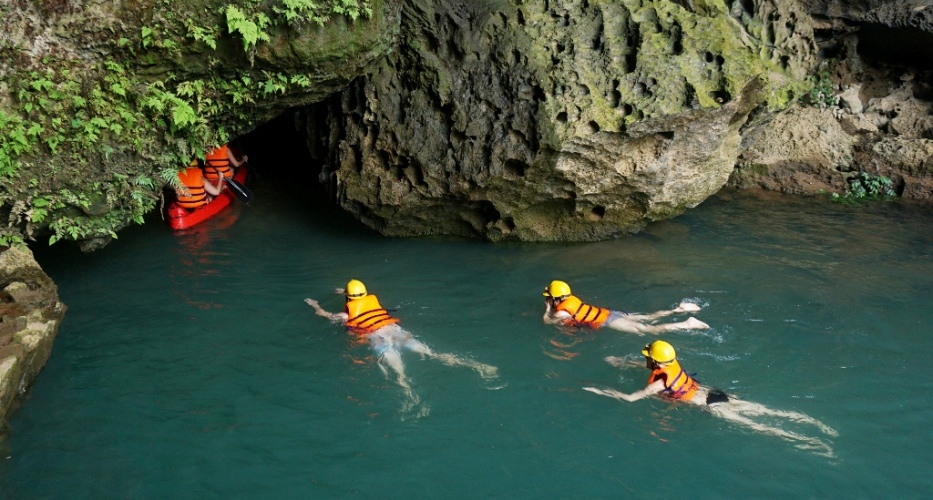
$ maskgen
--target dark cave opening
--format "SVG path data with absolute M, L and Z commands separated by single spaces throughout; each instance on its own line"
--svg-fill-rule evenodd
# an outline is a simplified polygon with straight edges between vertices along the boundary
M 325 187 L 320 180 L 324 159 L 315 155 L 309 150 L 307 134 L 304 130 L 303 116 L 325 116 L 324 113 L 309 112 L 307 108 L 286 110 L 274 119 L 261 125 L 252 131 L 232 141 L 233 146 L 249 156 L 249 183 L 256 186 L 261 186 L 266 183 L 274 183 L 290 190 L 300 191 L 310 199 L 326 201 L 328 197 Z
M 894 28 L 876 24 L 863 24 L 858 31 L 858 40 L 857 51 L 861 58 L 870 64 L 880 66 L 899 66 L 918 69 L 922 71 L 933 70 L 933 34 L 911 27 Z

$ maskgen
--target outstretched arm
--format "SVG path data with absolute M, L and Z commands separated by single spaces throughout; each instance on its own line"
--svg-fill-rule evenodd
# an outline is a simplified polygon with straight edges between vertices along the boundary
M 615 367 L 620 369 L 633 367 L 638 368 L 645 368 L 645 362 L 643 361 L 640 362 L 633 359 L 631 359 L 624 357 L 608 356 L 604 358 L 607 363 Z
M 643 389 L 630 394 L 623 393 L 612 389 L 605 389 L 605 390 L 592 387 L 584 387 L 583 389 L 593 393 L 631 402 L 655 395 L 663 391 L 664 387 L 663 381 L 657 380 Z
M 335 322 L 345 322 L 348 317 L 346 313 L 332 313 L 325 310 L 320 306 L 318 301 L 310 298 L 306 298 L 305 302 L 314 309 L 316 314 L 320 316 L 325 317 Z

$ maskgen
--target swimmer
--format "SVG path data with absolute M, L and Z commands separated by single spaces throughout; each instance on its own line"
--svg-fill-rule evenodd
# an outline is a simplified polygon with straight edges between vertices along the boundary
M 490 379 L 498 377 L 496 367 L 461 358 L 452 354 L 435 352 L 397 324 L 400 320 L 389 315 L 388 311 L 380 305 L 376 296 L 368 293 L 364 284 L 352 278 L 344 289 L 336 290 L 346 296 L 345 312 L 332 313 L 323 309 L 317 300 L 308 298 L 304 301 L 313 308 L 318 315 L 344 324 L 349 332 L 367 339 L 378 356 L 379 366 L 387 376 L 386 365 L 395 372 L 398 383 L 402 388 L 412 405 L 418 404 L 418 399 L 413 393 L 408 379 L 405 374 L 405 367 L 399 351 L 404 348 L 424 356 L 431 357 L 451 366 L 464 366 L 476 370 L 483 379 Z
M 705 408 L 715 415 L 737 424 L 742 425 L 763 433 L 777 436 L 796 443 L 797 447 L 810 450 L 829 457 L 833 456 L 831 447 L 818 438 L 807 436 L 753 420 L 752 417 L 762 417 L 783 418 L 793 422 L 813 425 L 823 433 L 834 437 L 839 435 L 836 431 L 819 421 L 801 413 L 790 411 L 774 410 L 759 404 L 742 400 L 719 389 L 711 389 L 701 385 L 681 368 L 672 345 L 664 341 L 658 340 L 645 346 L 642 352 L 646 359 L 647 366 L 652 372 L 644 389 L 628 394 L 611 389 L 600 389 L 592 387 L 584 387 L 583 389 L 597 394 L 631 402 L 659 394 L 665 399 L 688 402 Z M 615 367 L 622 367 L 627 363 L 624 359 L 610 356 L 604 359 Z
M 544 291 L 546 311 L 543 318 L 545 323 L 566 326 L 583 326 L 594 329 L 598 329 L 604 326 L 620 331 L 642 335 L 647 333 L 654 334 L 683 330 L 692 330 L 709 329 L 709 325 L 693 317 L 681 322 L 656 325 L 651 323 L 669 315 L 699 311 L 700 307 L 696 304 L 688 302 L 681 302 L 676 309 L 658 311 L 649 314 L 629 313 L 591 306 L 583 303 L 576 296 L 572 295 L 569 284 L 555 279 Z

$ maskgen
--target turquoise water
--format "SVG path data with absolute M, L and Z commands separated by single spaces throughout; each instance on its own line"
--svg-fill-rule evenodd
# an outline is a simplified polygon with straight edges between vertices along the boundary
M 36 253 L 70 308 L 49 362 L 12 424 L 12 433 L 0 469 L 0 491 L 6 498 L 415 498 L 822 497 L 924 497 L 933 491 L 929 429 L 933 416 L 928 358 L 933 350 L 931 295 L 933 279 L 933 209 L 895 204 L 843 207 L 821 200 L 725 193 L 672 221 L 658 223 L 636 237 L 593 244 L 492 244 L 438 239 L 396 240 L 376 236 L 345 215 L 268 179 L 253 185 L 257 201 L 185 235 L 174 235 L 157 219 L 126 231 L 105 250 L 85 256 L 62 244 Z M 563 332 L 542 323 L 542 288 L 552 279 L 565 279 L 585 302 L 644 313 L 689 300 L 705 306 L 697 317 L 713 326 L 710 331 L 667 334 L 685 368 L 704 382 L 773 408 L 804 413 L 836 429 L 838 437 L 822 436 L 807 426 L 779 425 L 823 439 L 833 452 L 823 455 L 725 421 L 697 407 L 653 400 L 625 403 L 582 391 L 589 384 L 631 392 L 644 386 L 647 370 L 614 368 L 601 360 L 608 355 L 638 357 L 648 338 L 610 331 Z M 313 296 L 332 312 L 343 306 L 335 290 L 351 278 L 361 278 L 418 338 L 435 349 L 500 367 L 498 380 L 484 380 L 473 371 L 406 353 L 404 359 L 422 415 L 406 410 L 402 390 L 379 369 L 368 346 L 352 344 L 341 327 L 315 315 L 302 299 Z

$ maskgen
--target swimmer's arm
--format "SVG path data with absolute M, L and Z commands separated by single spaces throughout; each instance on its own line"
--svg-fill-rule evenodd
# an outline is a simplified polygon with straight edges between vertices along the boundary
M 629 359 L 624 357 L 608 356 L 603 359 L 612 366 L 622 369 L 625 368 L 644 368 L 645 366 L 644 360 L 640 362 L 633 359 Z
M 335 322 L 344 322 L 348 319 L 348 315 L 342 312 L 338 313 L 332 313 L 325 310 L 319 305 L 318 301 L 310 298 L 306 298 L 305 302 L 314 309 L 316 314 L 320 316 L 325 317 Z
M 660 393 L 665 388 L 662 380 L 657 380 L 643 389 L 630 394 L 623 393 L 612 389 L 607 389 L 605 390 L 592 387 L 584 387 L 583 389 L 594 393 L 630 402 L 633 402 Z

